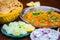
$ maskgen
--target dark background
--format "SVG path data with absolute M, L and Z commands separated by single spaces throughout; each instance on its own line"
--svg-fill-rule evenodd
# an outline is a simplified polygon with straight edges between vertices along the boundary
M 41 6 L 49 6 L 54 7 L 60 9 L 60 0 L 18 0 L 23 3 L 23 7 L 26 8 L 26 6 L 27 8 L 26 3 L 32 2 L 30 1 L 36 1 L 34 2 L 39 1 L 41 4 Z M 15 39 L 4 36 L 1 32 L 0 30 L 0 40 L 30 40 L 29 36 L 25 37 L 21 39 Z M 16 21 L 21 20 L 19 17 L 16 19 Z M 0 25 L 0 29 L 2 27 L 1 23 Z
M 26 0 L 22 1 L 24 0 L 18 0 L 21 1 L 23 4 L 25 9 L 26 5 L 26 3 L 28 3 L 32 1 L 37 2 L 35 1 L 39 1 L 41 4 L 41 6 L 50 6 L 55 7 L 60 9 L 60 0 Z

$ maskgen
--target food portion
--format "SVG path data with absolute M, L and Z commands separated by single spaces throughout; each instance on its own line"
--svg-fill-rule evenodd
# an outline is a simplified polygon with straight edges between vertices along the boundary
M 25 14 L 23 18 L 25 18 L 23 19 L 30 23 L 36 26 L 49 27 L 54 27 L 52 26 L 56 27 L 54 26 L 60 26 L 60 14 L 51 9 L 47 11 L 40 10 L 36 10 L 30 11 Z
M 36 30 L 32 32 L 30 36 L 31 40 L 59 40 L 60 38 L 59 39 L 60 33 L 57 31 L 52 29 L 46 28 L 39 28 L 41 29 L 36 29 Z
M 34 31 L 35 27 L 34 27 L 30 24 L 25 23 L 25 22 L 20 21 L 18 22 L 12 22 L 7 25 L 8 24 L 4 24 L 3 27 L 4 31 L 5 30 L 7 34 L 18 35 L 16 36 L 23 34 L 21 35 L 29 33 L 33 31 Z
M 15 10 L 19 9 L 21 5 L 19 4 L 21 3 L 17 0 L 0 0 L 0 14 L 6 14 Z
M 32 2 L 34 1 L 27 3 L 26 5 L 31 7 L 36 6 L 40 6 L 40 2 Z

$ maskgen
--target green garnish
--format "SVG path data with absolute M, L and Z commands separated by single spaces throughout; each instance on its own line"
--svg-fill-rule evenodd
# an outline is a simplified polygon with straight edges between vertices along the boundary
M 53 18 L 53 17 L 49 19 L 51 20 L 56 20 Z
M 33 15 L 38 16 L 43 14 L 43 12 L 32 12 Z
M 40 20 L 41 23 L 44 23 L 46 21 L 44 20 Z
M 38 12 L 33 12 L 33 15 L 37 16 L 41 14 Z
M 48 14 L 52 14 L 50 13 L 54 10 L 52 9 L 51 9 L 47 11 Z
M 49 19 L 53 22 L 57 22 L 57 20 L 56 19 L 52 17 L 52 18 Z
M 40 11 L 41 12 L 39 12 L 41 16 L 42 14 L 44 13 Z

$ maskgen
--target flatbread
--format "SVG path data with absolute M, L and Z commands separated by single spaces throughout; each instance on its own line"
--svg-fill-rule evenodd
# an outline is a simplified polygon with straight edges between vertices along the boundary
M 17 0 L 0 0 L 0 14 L 6 14 L 10 12 L 11 11 L 18 9 L 20 6 L 19 5 L 19 1 Z

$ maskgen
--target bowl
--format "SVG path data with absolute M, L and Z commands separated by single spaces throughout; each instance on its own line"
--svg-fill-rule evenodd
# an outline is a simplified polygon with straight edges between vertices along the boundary
M 8 13 L 6 14 L 0 14 L 0 24 L 2 24 L 13 21 L 16 19 L 17 19 L 17 17 L 21 14 L 23 7 L 23 5 L 20 1 L 19 5 L 20 5 L 19 9 L 16 10 Z
M 40 29 L 36 29 L 36 30 L 32 32 L 30 36 L 31 40 L 45 40 L 43 39 L 48 40 L 60 40 L 60 32 L 56 30 L 48 28 L 38 28 Z
M 28 32 L 26 31 L 25 34 L 22 33 L 22 34 L 19 34 L 20 35 L 12 34 L 12 33 L 9 34 L 9 33 L 7 33 L 6 29 L 7 29 L 7 27 L 9 27 L 9 26 L 8 26 L 9 24 L 5 24 L 5 26 L 3 25 L 3 27 L 1 29 L 2 34 L 4 34 L 6 36 L 11 38 L 22 38 L 30 35 L 31 32 Z M 13 30 L 15 30 L 15 34 L 16 32 L 19 33 L 16 30 L 17 29 L 17 25 L 15 24 L 15 26 L 14 27 L 16 27 L 16 28 L 13 28 Z M 18 23 L 18 22 L 11 22 L 10 27 L 13 25 L 13 23 Z M 18 21 L 21 22 L 21 25 L 23 23 L 22 21 Z M 12 30 L 12 28 L 10 28 L 10 30 Z M 22 26 L 21 27 L 23 28 Z M 12 24 L 12 25 L 11 24 Z M 9 30 L 9 29 L 8 30 Z M 22 29 L 21 29 L 22 30 Z M 25 29 L 24 29 L 25 30 Z M 11 32 L 11 31 L 10 32 Z M 20 31 L 21 32 L 21 31 Z M 27 33 L 26 32 L 27 32 Z
M 20 17 L 24 21 L 28 23 L 30 23 L 24 19 L 24 17 L 27 12 L 33 11 L 37 9 L 37 10 L 43 10 L 43 11 L 47 11 L 51 9 L 57 12 L 60 13 L 60 9 L 54 8 L 54 7 L 49 7 L 49 6 L 34 6 L 34 7 L 28 7 L 28 8 L 25 8 L 20 16 Z M 60 26 L 50 26 L 48 27 L 48 26 L 42 26 L 40 25 L 40 26 L 38 25 L 37 27 L 36 25 L 32 24 L 33 26 L 35 26 L 36 28 L 47 27 L 47 28 L 55 28 Z M 30 24 L 31 24 L 31 23 Z
M 20 34 L 22 35 L 16 36 L 11 34 L 7 34 L 7 31 L 6 33 L 5 29 L 2 28 L 1 30 L 2 34 L 3 34 L 8 37 L 13 38 L 22 38 L 27 36 L 31 34 L 30 33 L 24 34 Z

